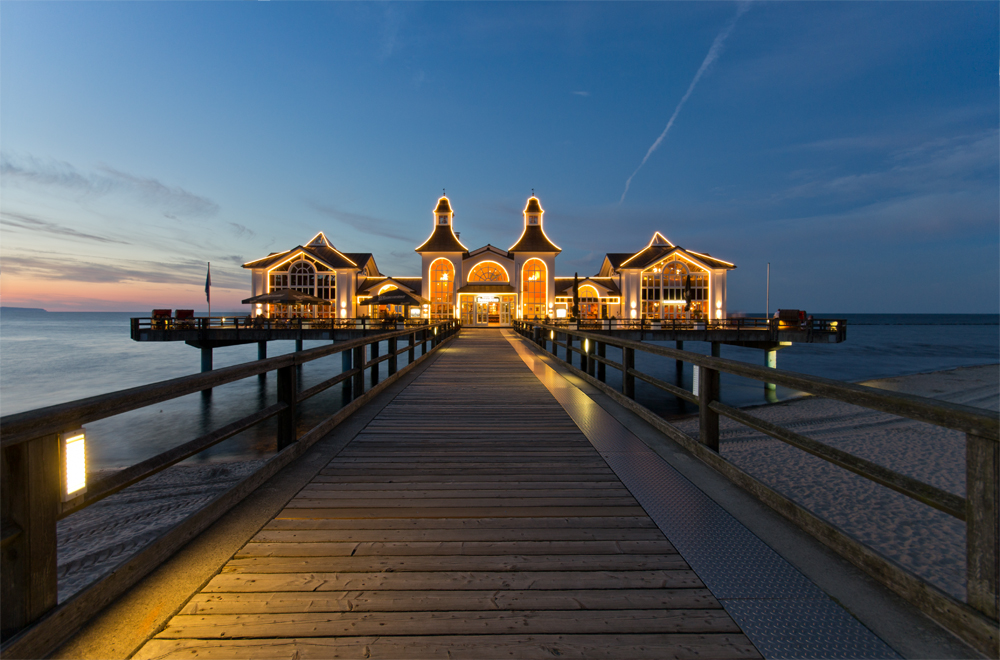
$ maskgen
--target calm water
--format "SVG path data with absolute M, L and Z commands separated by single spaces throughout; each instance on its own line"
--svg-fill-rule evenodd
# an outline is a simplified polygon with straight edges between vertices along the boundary
M 129 318 L 143 313 L 47 313 L 3 310 L 0 314 L 0 414 L 5 415 L 199 372 L 200 352 L 180 342 L 138 343 L 129 339 Z M 1000 362 L 1000 318 L 996 315 L 867 315 L 833 314 L 815 316 L 848 319 L 848 341 L 839 345 L 797 345 L 779 350 L 777 367 L 841 380 L 854 381 Z M 274 374 L 264 379 L 251 378 L 214 389 L 210 398 L 196 394 L 87 425 L 90 468 L 95 469 L 131 465 L 276 401 Z M 189 459 L 196 462 L 265 457 L 274 451 L 273 420 Z M 722 399 L 733 406 L 765 403 L 765 391 L 758 382 L 722 375 Z M 300 429 L 306 430 L 343 404 L 341 388 L 334 387 L 306 402 L 301 409 Z M 694 411 L 695 407 L 664 395 L 645 383 L 637 382 L 637 400 L 667 416 Z M 309 387 L 340 372 L 341 360 L 339 354 L 303 366 L 300 387 Z M 256 344 L 214 350 L 215 368 L 256 360 Z M 673 360 L 637 355 L 638 368 L 669 382 L 678 382 Z M 722 346 L 722 357 L 763 365 L 764 353 L 759 350 Z M 293 351 L 295 342 L 269 342 L 269 357 Z M 707 355 L 709 344 L 687 341 L 684 348 Z M 678 381 L 690 390 L 692 377 L 688 366 Z M 775 394 L 779 400 L 798 394 L 780 387 Z M 621 383 L 616 371 L 608 369 L 609 384 Z M 305 348 L 327 343 L 306 341 Z M 608 358 L 620 359 L 609 347 Z

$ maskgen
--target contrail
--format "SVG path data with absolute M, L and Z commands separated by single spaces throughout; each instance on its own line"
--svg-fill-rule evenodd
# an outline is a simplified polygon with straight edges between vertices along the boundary
M 724 43 L 734 29 L 737 21 L 749 8 L 750 1 L 738 3 L 737 13 L 715 39 L 707 55 L 669 120 L 664 130 L 648 150 L 640 164 L 627 180 L 619 205 L 623 203 L 633 178 L 646 163 L 652 154 L 657 150 L 669 131 L 682 108 L 690 96 L 706 69 L 717 59 L 721 52 Z

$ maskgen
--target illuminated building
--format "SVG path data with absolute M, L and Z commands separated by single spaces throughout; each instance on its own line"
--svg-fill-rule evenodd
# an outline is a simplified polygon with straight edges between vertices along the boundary
M 404 314 L 404 308 L 374 308 L 364 300 L 397 288 L 425 301 L 421 308 L 411 307 L 408 314 L 436 320 L 455 318 L 467 326 L 505 326 L 515 319 L 573 317 L 574 277 L 555 277 L 555 260 L 561 250 L 544 231 L 544 211 L 537 197 L 530 197 L 524 209 L 521 236 L 508 250 L 489 245 L 469 251 L 454 230 L 454 214 L 449 197 L 440 197 L 434 210 L 432 234 L 415 250 L 421 257 L 421 277 L 383 276 L 370 253 L 340 253 L 322 232 L 305 245 L 244 264 L 252 273 L 252 296 L 268 293 L 287 287 L 335 302 L 329 306 L 317 305 L 299 307 L 259 306 L 253 313 L 275 316 L 325 316 L 345 318 Z M 629 318 L 696 320 L 726 318 L 726 275 L 735 265 L 704 254 L 677 247 L 657 231 L 647 246 L 635 253 L 607 253 L 598 274 L 576 278 L 577 315 L 582 319 Z

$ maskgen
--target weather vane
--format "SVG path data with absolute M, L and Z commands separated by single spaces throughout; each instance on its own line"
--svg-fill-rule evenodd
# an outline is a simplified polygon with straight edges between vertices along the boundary
M 443 197 L 444 196 L 446 196 L 445 188 L 442 188 Z
M 532 190 L 532 196 L 535 196 L 535 192 L 533 187 L 531 190 Z

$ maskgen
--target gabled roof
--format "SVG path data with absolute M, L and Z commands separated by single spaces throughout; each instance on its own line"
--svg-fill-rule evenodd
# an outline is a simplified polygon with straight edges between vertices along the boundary
M 603 288 L 609 295 L 620 296 L 620 291 L 614 278 L 610 277 L 593 276 L 591 277 L 579 278 L 578 282 L 580 287 L 588 284 Z M 573 277 L 554 277 L 555 296 L 561 296 L 572 295 L 573 281 Z
M 511 259 L 509 252 L 487 243 L 487 245 L 467 253 L 463 256 L 463 260 L 477 256 L 487 251 L 504 258 Z
M 273 253 L 264 258 L 242 264 L 244 268 L 270 268 L 292 259 L 301 254 L 310 256 L 330 269 L 359 269 L 366 259 L 358 259 L 362 257 L 372 258 L 370 254 L 358 254 L 348 255 L 340 252 L 331 246 L 301 246 L 279 253 Z
M 402 290 L 420 294 L 422 287 L 422 277 L 405 277 L 379 276 L 364 278 L 358 285 L 357 294 L 366 295 L 370 294 L 375 295 L 384 285 L 391 284 Z
M 466 247 L 456 237 L 450 224 L 437 224 L 429 238 L 421 245 L 414 250 L 419 253 L 428 252 L 455 252 L 464 253 L 468 251 Z

